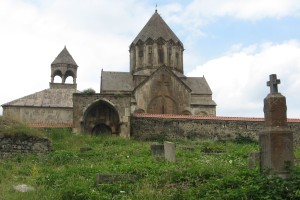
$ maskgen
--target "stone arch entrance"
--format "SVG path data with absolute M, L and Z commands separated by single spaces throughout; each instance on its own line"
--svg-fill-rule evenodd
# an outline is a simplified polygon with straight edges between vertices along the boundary
M 92 130 L 92 134 L 95 135 L 108 135 L 112 134 L 112 131 L 110 127 L 105 124 L 101 123 L 99 124 L 98 124 L 95 126 L 94 127 Z
M 93 103 L 88 107 L 84 113 L 83 120 L 83 127 L 82 127 L 84 132 L 88 132 L 96 135 L 109 134 L 119 134 L 120 132 L 120 121 L 118 112 L 114 106 L 110 103 L 104 100 L 100 100 Z

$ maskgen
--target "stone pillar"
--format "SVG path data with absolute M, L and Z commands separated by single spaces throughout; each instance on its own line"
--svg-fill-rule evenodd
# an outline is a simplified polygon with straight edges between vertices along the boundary
M 293 133 L 289 128 L 287 122 L 287 116 L 286 112 L 287 110 L 285 97 L 278 92 L 277 85 L 281 82 L 277 79 L 275 74 L 270 75 L 270 80 L 267 84 L 271 87 L 271 91 L 264 100 L 265 129 L 259 133 L 260 159 L 260 165 L 261 169 L 271 170 L 270 171 L 271 174 L 275 174 L 283 178 L 287 178 L 294 164 L 293 145 Z
M 125 108 L 125 114 L 126 115 L 122 116 L 120 125 L 121 133 L 120 131 L 120 136 L 124 138 L 130 138 L 130 110 L 129 108 Z

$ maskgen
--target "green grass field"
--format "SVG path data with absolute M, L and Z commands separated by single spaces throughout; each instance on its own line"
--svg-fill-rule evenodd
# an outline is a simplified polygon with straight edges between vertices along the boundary
M 300 199 L 300 169 L 297 165 L 290 179 L 285 181 L 275 177 L 268 178 L 260 174 L 259 169 L 248 169 L 247 161 L 249 152 L 258 151 L 258 143 L 246 141 L 232 142 L 196 141 L 182 140 L 176 141 L 176 163 L 170 163 L 163 160 L 158 160 L 151 156 L 150 147 L 151 143 L 106 136 L 75 135 L 66 130 L 48 130 L 46 134 L 53 141 L 53 152 L 48 154 L 32 155 L 18 155 L 10 159 L 0 160 L 0 199 L 6 200 L 19 199 L 24 200 L 43 199 L 125 199 L 159 200 L 170 199 L 251 199 Z M 96 173 L 109 174 L 132 174 L 138 176 L 136 181 L 124 181 L 111 184 L 96 185 Z M 13 186 L 25 184 L 35 187 L 34 191 L 24 193 L 15 191 Z M 225 151 L 224 153 L 212 154 L 204 154 L 200 151 L 207 150 Z M 81 152 L 80 147 L 92 147 L 91 151 Z M 183 147 L 193 147 L 195 151 L 190 151 Z M 299 159 L 300 153 L 298 148 L 295 153 Z

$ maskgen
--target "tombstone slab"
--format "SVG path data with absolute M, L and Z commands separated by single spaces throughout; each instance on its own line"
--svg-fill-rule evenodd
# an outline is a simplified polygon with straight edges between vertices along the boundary
M 257 167 L 258 165 L 259 167 L 260 159 L 260 153 L 258 152 L 251 152 L 250 154 L 249 152 L 248 163 L 248 167 L 252 169 Z
M 152 144 L 151 147 L 151 152 L 152 156 L 158 157 L 163 156 L 164 156 L 164 145 L 160 144 Z
M 175 162 L 176 158 L 176 147 L 175 143 L 166 141 L 167 142 L 164 142 L 165 158 L 167 161 L 171 162 Z
M 122 181 L 135 181 L 137 178 L 137 176 L 130 174 L 96 174 L 96 183 L 99 184 L 113 184 Z
M 90 151 L 93 149 L 90 147 L 81 147 L 80 150 L 81 152 Z
M 34 191 L 35 189 L 31 186 L 24 184 L 20 185 L 14 186 L 14 189 L 17 191 L 21 192 L 25 192 Z
M 283 178 L 287 178 L 294 164 L 293 145 L 293 133 L 289 128 L 287 122 L 287 116 L 286 112 L 287 110 L 286 101 L 285 97 L 278 92 L 277 84 L 281 82 L 277 79 L 275 74 L 270 75 L 270 81 L 266 84 L 271 87 L 270 92 L 264 100 L 265 128 L 259 134 L 260 158 L 260 168 L 263 170 L 270 170 L 271 173 L 279 176 Z

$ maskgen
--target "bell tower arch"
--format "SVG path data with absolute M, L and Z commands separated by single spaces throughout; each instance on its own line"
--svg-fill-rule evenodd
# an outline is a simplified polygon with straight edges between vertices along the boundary
M 78 65 L 76 63 L 70 54 L 65 46 L 64 48 L 51 64 L 51 84 L 55 83 L 54 82 L 54 78 L 57 76 L 61 77 L 62 82 L 61 83 L 61 84 L 65 84 L 65 82 L 68 77 L 72 77 L 73 79 L 73 84 L 76 84 L 77 72 Z

